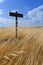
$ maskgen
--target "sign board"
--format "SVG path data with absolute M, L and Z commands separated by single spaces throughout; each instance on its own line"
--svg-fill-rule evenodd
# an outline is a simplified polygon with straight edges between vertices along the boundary
M 10 16 L 16 17 L 16 40 L 18 37 L 18 31 L 17 33 L 18 29 L 18 23 L 17 18 L 20 17 L 22 18 L 23 16 L 23 14 L 21 14 L 16 11 L 14 14 L 14 12 L 10 12 L 9 15 Z
M 23 14 L 18 13 L 16 12 L 17 13 L 11 12 L 10 11 L 9 16 L 11 16 L 15 17 L 13 16 L 18 17 L 23 17 Z

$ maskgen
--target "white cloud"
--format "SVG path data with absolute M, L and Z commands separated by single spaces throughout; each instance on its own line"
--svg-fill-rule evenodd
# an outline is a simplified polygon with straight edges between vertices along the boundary
M 16 12 L 17 11 L 19 13 L 23 13 L 17 9 L 15 10 L 10 11 L 12 12 Z
M 35 26 L 43 25 L 43 5 L 40 6 L 30 11 L 28 11 L 28 15 L 27 13 L 28 19 L 25 15 L 24 18 L 25 19 L 19 19 L 18 22 L 18 26 L 33 26 L 37 25 Z M 0 17 L 0 26 L 15 26 L 15 19 L 12 18 L 10 19 L 4 17 Z M 4 12 L 4 11 L 0 9 L 0 14 L 3 14 Z M 14 12 L 18 10 L 16 10 L 11 11 Z M 26 18 L 27 18 L 27 19 L 26 20 Z
M 27 15 L 30 20 L 31 18 L 31 22 L 35 23 L 38 22 L 40 22 L 36 24 L 43 24 L 43 5 L 40 6 L 30 11 L 29 10 Z
M 0 26 L 3 26 L 1 27 L 6 26 L 10 26 L 8 27 L 13 26 L 11 27 L 15 26 L 15 22 L 14 19 L 9 19 L 4 17 L 0 17 Z
M 9 21 L 9 19 L 2 17 L 0 17 L 0 22 L 4 22 L 4 23 L 8 21 Z
M 13 10 L 10 12 L 15 12 L 20 10 L 15 9 L 17 10 Z
M 41 5 L 41 6 L 30 11 L 28 11 L 28 14 L 27 14 L 29 18 L 30 18 L 35 21 L 36 21 L 40 20 L 38 21 L 43 20 L 43 5 Z
M 4 0 L 0 0 L 0 3 L 4 2 Z
M 0 9 L 0 13 L 1 15 L 5 13 L 4 12 L 3 9 Z

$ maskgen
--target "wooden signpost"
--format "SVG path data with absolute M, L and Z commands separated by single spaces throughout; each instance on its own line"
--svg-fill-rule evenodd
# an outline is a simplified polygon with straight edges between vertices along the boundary
M 14 12 L 10 12 L 9 15 L 9 16 L 13 16 L 14 17 L 15 15 L 16 19 L 16 40 L 18 37 L 18 22 L 17 18 L 19 17 L 23 17 L 23 14 L 21 14 L 16 11 L 14 14 Z

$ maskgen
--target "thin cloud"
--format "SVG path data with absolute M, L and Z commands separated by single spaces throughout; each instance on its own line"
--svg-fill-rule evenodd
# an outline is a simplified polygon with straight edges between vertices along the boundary
M 4 17 L 0 17 L 0 26 L 2 26 L 7 27 L 5 26 L 9 27 L 8 26 L 10 27 L 13 26 L 11 27 L 15 26 L 15 22 L 14 19 L 9 19 Z
M 4 0 L 0 0 L 0 3 L 4 2 Z
M 10 12 L 15 12 L 20 10 L 13 10 Z
M 0 15 L 4 14 L 4 13 L 3 9 L 0 9 Z
M 10 11 L 12 12 L 16 12 L 17 11 L 19 13 L 23 13 L 17 9 L 15 10 Z
M 43 5 L 30 11 L 28 11 L 28 14 L 27 14 L 29 18 L 36 20 L 40 20 L 43 19 Z
M 43 5 L 40 6 L 30 11 L 29 10 L 27 14 L 28 18 L 32 21 L 30 22 L 33 22 L 34 25 L 36 23 L 38 25 L 42 25 L 43 23 Z

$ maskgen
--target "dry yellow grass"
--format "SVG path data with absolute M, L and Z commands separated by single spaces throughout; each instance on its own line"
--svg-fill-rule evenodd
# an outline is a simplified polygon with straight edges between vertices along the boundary
M 39 27 L 35 28 L 19 28 L 18 33 L 18 40 L 15 40 L 15 29 L 13 28 L 0 28 L 0 65 L 43 65 L 43 27 L 37 28 Z

